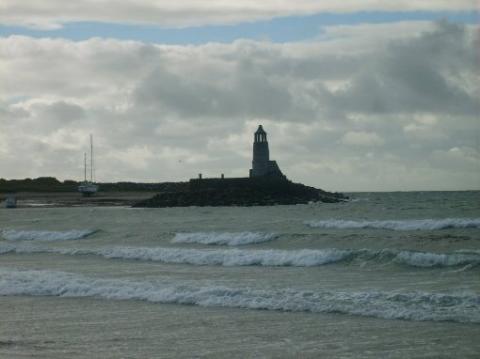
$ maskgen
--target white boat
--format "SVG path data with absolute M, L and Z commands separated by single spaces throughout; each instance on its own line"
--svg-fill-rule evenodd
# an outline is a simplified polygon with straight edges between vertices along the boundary
M 87 180 L 87 155 L 88 154 L 84 153 L 84 180 L 78 187 L 78 191 L 84 195 L 82 196 L 90 196 L 94 194 L 98 191 L 99 187 L 98 185 L 94 183 L 94 176 L 93 143 L 93 139 L 91 134 L 90 137 L 90 178 L 91 179 Z
M 5 208 L 16 208 L 17 206 L 17 200 L 15 196 L 13 195 L 7 195 L 6 199 L 5 200 Z
M 95 194 L 98 190 L 98 185 L 88 182 L 83 182 L 82 184 L 78 186 L 78 191 L 84 195 L 85 196 L 89 196 Z

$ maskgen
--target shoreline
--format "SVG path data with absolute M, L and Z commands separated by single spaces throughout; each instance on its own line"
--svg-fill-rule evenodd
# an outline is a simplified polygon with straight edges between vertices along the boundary
M 159 192 L 154 191 L 124 191 L 120 192 L 101 192 L 89 197 L 83 197 L 79 192 L 21 192 L 15 193 L 17 200 L 17 208 L 51 208 L 74 207 L 129 207 L 138 202 L 150 198 Z M 3 203 L 6 193 L 0 193 L 0 201 L 3 207 Z

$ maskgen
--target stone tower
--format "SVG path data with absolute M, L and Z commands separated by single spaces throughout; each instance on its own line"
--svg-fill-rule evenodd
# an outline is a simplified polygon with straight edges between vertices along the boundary
M 277 165 L 276 161 L 270 161 L 269 156 L 269 148 L 267 138 L 267 134 L 263 128 L 260 124 L 257 130 L 254 135 L 253 152 L 252 168 L 250 171 L 250 177 L 263 177 L 265 176 L 279 178 L 285 178 L 285 177 Z

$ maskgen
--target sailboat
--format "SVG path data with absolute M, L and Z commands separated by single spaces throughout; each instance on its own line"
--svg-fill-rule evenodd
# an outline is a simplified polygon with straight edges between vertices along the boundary
M 90 196 L 96 193 L 99 187 L 94 182 L 94 171 L 93 148 L 93 138 L 90 134 L 90 180 L 87 180 L 87 155 L 88 154 L 84 153 L 84 180 L 79 186 L 77 190 L 85 196 Z
M 17 206 L 17 200 L 14 194 L 7 194 L 5 201 L 5 208 L 16 208 Z

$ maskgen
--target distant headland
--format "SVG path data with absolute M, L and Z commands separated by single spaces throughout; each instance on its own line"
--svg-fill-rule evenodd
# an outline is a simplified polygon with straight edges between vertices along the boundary
M 60 181 L 53 177 L 42 177 L 34 179 L 10 180 L 0 179 L 0 194 L 13 193 L 24 193 L 23 198 L 29 198 L 28 193 L 46 193 L 55 194 L 56 202 L 60 201 L 60 205 L 132 205 L 136 207 L 170 207 L 193 206 L 260 206 L 282 204 L 303 204 L 311 202 L 320 202 L 331 203 L 344 201 L 346 197 L 339 193 L 334 193 L 292 182 L 283 174 L 276 161 L 270 160 L 269 147 L 265 130 L 260 125 L 254 135 L 252 167 L 249 172 L 249 177 L 235 178 L 226 178 L 223 174 L 217 178 L 203 178 L 202 173 L 187 182 L 140 183 L 131 182 L 99 183 L 101 191 L 90 198 L 77 198 L 71 193 L 76 192 L 81 182 L 70 180 Z

